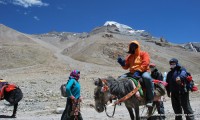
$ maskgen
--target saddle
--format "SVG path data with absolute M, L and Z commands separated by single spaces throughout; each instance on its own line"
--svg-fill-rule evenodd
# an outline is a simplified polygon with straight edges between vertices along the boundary
M 16 89 L 17 87 L 17 86 L 13 84 L 9 84 L 7 83 L 3 85 L 0 90 L 0 98 L 1 100 L 4 99 L 4 92 L 10 92 Z
M 141 86 L 138 90 L 140 94 L 140 96 L 144 96 L 144 93 L 143 92 L 145 87 L 144 86 L 144 82 L 141 80 L 142 81 L 138 80 L 137 80 L 131 77 L 128 77 L 128 79 L 132 80 L 137 88 L 138 84 L 142 85 Z
M 12 84 L 8 84 L 7 86 L 6 84 L 5 90 L 6 92 L 10 92 L 16 89 L 18 87 L 16 85 Z
M 165 89 L 166 83 L 162 81 L 158 80 L 154 80 L 152 81 L 154 84 L 154 94 L 157 96 L 161 96 L 165 95 L 166 91 L 165 93 Z M 133 78 L 127 77 L 132 80 L 136 86 L 139 84 L 141 85 L 141 88 L 137 91 L 139 91 L 141 97 L 142 96 L 143 98 L 144 94 L 146 94 L 146 89 L 145 85 L 144 80 L 145 79 L 141 78 L 137 80 Z

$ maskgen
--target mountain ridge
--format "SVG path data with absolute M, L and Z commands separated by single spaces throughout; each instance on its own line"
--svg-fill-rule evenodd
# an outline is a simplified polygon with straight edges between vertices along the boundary
M 160 39 L 153 37 L 152 36 L 150 40 L 148 36 L 141 36 L 143 35 L 138 36 L 122 34 L 119 32 L 112 32 L 115 31 L 116 26 L 102 26 L 97 30 L 93 30 L 88 33 L 82 33 L 60 32 L 53 32 L 42 34 L 29 35 L 31 38 L 24 39 L 24 41 L 29 41 L 29 43 L 25 42 L 26 45 L 34 41 L 30 39 L 38 39 L 51 44 L 57 47 L 62 49 L 62 54 L 70 57 L 74 59 L 79 61 L 97 64 L 105 66 L 118 66 L 116 59 L 119 54 L 125 56 L 127 51 L 128 45 L 131 40 L 138 40 L 141 45 L 142 50 L 148 51 L 151 57 L 151 61 L 157 64 L 162 71 L 166 71 L 168 64 L 168 60 L 173 57 L 180 59 L 180 61 L 184 63 L 186 67 L 190 66 L 188 70 L 196 71 L 194 72 L 200 71 L 200 69 L 192 70 L 192 66 L 198 66 L 199 54 L 192 53 L 180 45 L 175 45 L 167 42 L 164 38 Z M 17 39 L 20 40 L 19 38 L 23 38 L 23 32 Z M 15 40 L 17 36 L 13 34 L 9 36 L 12 36 Z M 190 60 L 188 59 L 192 57 L 195 59 Z M 189 65 L 191 61 L 194 64 Z M 1 34 L 1 36 L 5 36 L 5 34 Z M 8 36 L 7 39 L 10 39 Z M 185 55 L 186 56 L 180 56 Z

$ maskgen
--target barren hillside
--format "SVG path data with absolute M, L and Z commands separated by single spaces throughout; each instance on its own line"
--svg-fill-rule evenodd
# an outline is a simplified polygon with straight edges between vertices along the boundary
M 180 46 L 170 43 L 160 42 L 160 44 L 154 44 L 156 43 L 150 41 L 159 41 L 157 43 L 160 41 L 154 39 L 150 40 L 147 40 L 143 37 L 139 37 L 123 35 L 113 33 L 103 32 L 101 30 L 101 32 L 93 34 L 86 38 L 80 39 L 82 38 L 75 38 L 69 39 L 63 42 L 64 41 L 54 40 L 56 41 L 51 40 L 51 44 L 61 47 L 63 50 L 62 54 L 63 54 L 77 60 L 90 63 L 93 63 L 106 66 L 118 66 L 117 62 L 116 61 L 118 55 L 120 55 L 125 56 L 127 51 L 129 42 L 136 39 L 140 42 L 142 50 L 150 52 L 149 53 L 151 58 L 151 62 L 155 63 L 157 64 L 159 69 L 164 72 L 169 70 L 169 66 L 168 61 L 172 58 L 177 58 L 184 67 L 185 67 L 194 74 L 196 74 L 200 73 L 200 63 L 199 65 L 200 57 L 200 53 L 192 52 L 188 51 Z M 47 41 L 46 37 L 41 37 L 40 35 L 40 39 L 43 40 Z
M 7 69 L 24 67 L 47 63 L 54 59 L 53 54 L 48 50 L 34 42 L 31 38 L 22 33 L 18 32 L 3 25 L 0 25 L 0 59 L 1 63 L 0 66 L 0 70 L 3 70 Z

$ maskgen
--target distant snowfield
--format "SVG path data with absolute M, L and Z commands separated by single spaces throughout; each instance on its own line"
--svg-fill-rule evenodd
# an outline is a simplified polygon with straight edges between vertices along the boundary
M 112 21 L 109 21 L 105 22 L 104 26 L 113 25 L 115 25 L 119 28 L 123 28 L 129 30 L 134 30 L 132 28 L 126 25 L 118 23 L 119 22 Z
M 109 21 L 105 22 L 104 26 L 108 26 L 111 25 L 109 26 L 114 25 L 120 30 L 118 31 L 124 32 L 125 32 L 125 31 L 133 34 L 137 34 L 140 33 L 140 34 L 146 31 L 144 30 L 135 30 L 129 26 L 122 24 L 119 23 L 114 21 Z

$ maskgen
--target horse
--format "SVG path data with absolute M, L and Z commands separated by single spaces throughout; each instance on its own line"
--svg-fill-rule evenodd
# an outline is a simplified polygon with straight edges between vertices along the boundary
M 23 94 L 20 88 L 14 84 L 5 84 L 1 89 L 1 90 L 3 93 L 3 97 L 0 99 L 2 100 L 4 99 L 9 102 L 11 106 L 14 106 L 12 115 L 10 116 L 9 117 L 10 118 L 16 118 L 16 115 L 18 106 L 18 102 L 23 98 Z M 1 114 L 1 117 L 4 117 L 9 118 L 7 117 L 9 116 L 2 116 Z
M 119 99 L 114 105 L 124 102 L 127 109 L 131 118 L 131 120 L 134 120 L 135 118 L 133 111 L 133 109 L 135 110 L 136 120 L 138 120 L 140 119 L 139 112 L 139 106 L 144 105 L 145 105 L 146 101 L 145 97 L 139 97 L 135 95 L 134 94 L 139 90 L 137 89 L 141 86 L 140 85 L 139 83 L 138 86 L 135 86 L 134 82 L 129 78 L 118 78 L 116 79 L 112 77 L 107 77 L 109 78 L 106 78 L 95 80 L 94 85 L 95 83 L 96 87 L 94 90 L 94 95 L 95 105 L 94 107 L 96 111 L 100 113 L 100 112 L 106 111 L 106 106 L 108 101 L 112 101 L 113 97 L 114 96 L 115 96 Z M 158 100 L 161 96 L 165 94 L 165 89 L 164 84 L 161 88 L 163 89 L 155 89 L 156 96 L 155 94 L 154 96 L 154 101 Z M 151 116 L 155 110 L 155 104 L 153 108 L 152 107 L 148 107 L 148 118 L 151 117 Z M 107 116 L 109 115 L 106 112 Z M 114 116 L 114 111 L 113 114 Z

